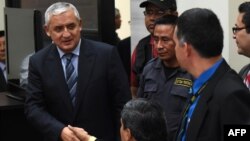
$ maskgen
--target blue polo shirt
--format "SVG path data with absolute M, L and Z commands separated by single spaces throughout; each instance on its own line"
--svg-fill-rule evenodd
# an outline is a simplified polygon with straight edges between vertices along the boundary
M 208 80 L 214 73 L 220 65 L 224 59 L 222 57 L 221 59 L 217 61 L 214 65 L 200 75 L 194 82 L 192 87 L 190 91 L 190 94 L 193 95 L 197 94 L 197 93 L 199 90 Z M 199 100 L 200 96 L 199 94 L 198 96 L 195 100 L 191 105 L 189 109 L 188 108 L 188 112 L 187 114 L 188 118 L 186 124 L 186 128 L 185 132 L 184 132 L 181 140 L 184 141 L 186 141 L 186 133 L 188 126 L 189 123 L 191 119 L 193 112 L 194 111 L 197 104 Z

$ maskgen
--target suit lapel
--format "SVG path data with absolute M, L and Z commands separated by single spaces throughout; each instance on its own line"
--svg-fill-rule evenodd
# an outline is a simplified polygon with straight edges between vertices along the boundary
M 81 43 L 79 59 L 78 64 L 78 78 L 77 91 L 76 104 L 76 108 L 75 113 L 77 113 L 77 111 L 81 102 L 85 100 L 84 99 L 86 93 L 86 89 L 88 86 L 90 81 L 91 75 L 92 70 L 95 63 L 96 55 L 94 46 L 88 40 L 82 39 L 82 43 Z
M 199 133 L 199 131 L 203 130 L 201 128 L 203 124 L 204 120 L 208 110 L 208 104 L 211 99 L 212 99 L 213 95 L 213 91 L 219 80 L 226 72 L 230 70 L 230 68 L 225 61 L 224 59 L 223 61 L 214 74 L 209 80 L 207 85 L 201 93 L 200 96 L 201 96 L 198 102 L 194 112 L 192 116 L 192 120 L 190 121 L 189 126 L 187 130 L 187 141 L 196 141 Z
M 68 110 L 73 112 L 73 107 L 72 103 L 70 99 L 70 96 L 67 84 L 65 80 L 64 74 L 63 67 L 61 63 L 61 59 L 59 55 L 58 51 L 55 45 L 52 45 L 51 47 L 52 49 L 48 56 L 48 57 L 46 61 L 45 68 L 47 65 L 49 74 L 52 74 L 49 76 L 54 78 L 52 79 L 50 78 L 51 81 L 55 81 L 53 82 L 56 86 L 55 87 L 57 88 L 57 92 L 54 93 L 61 95 L 59 96 L 62 97 L 64 104 Z

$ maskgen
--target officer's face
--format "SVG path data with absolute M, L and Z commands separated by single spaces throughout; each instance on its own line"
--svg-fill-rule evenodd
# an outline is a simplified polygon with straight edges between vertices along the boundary
M 156 47 L 158 54 L 159 58 L 164 61 L 169 62 L 176 61 L 175 50 L 175 42 L 173 40 L 174 26 L 172 25 L 160 24 L 155 26 L 153 35 L 154 39 L 154 46 Z

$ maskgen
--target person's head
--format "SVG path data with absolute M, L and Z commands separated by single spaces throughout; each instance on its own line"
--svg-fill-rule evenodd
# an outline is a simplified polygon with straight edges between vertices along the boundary
M 82 22 L 77 9 L 72 4 L 64 2 L 58 2 L 53 4 L 49 7 L 48 8 L 45 13 L 45 29 L 46 33 L 61 50 L 66 53 L 74 50 L 79 42 L 80 38 L 81 38 Z
M 3 30 L 1 30 L 0 33 L 0 62 L 3 62 L 4 63 L 6 58 L 5 51 L 5 35 Z
M 166 141 L 167 139 L 167 133 L 166 120 L 165 115 L 162 108 L 158 103 L 151 101 L 147 101 L 143 99 L 137 98 L 139 99 L 135 99 L 131 100 L 125 104 L 123 109 L 121 113 L 121 126 L 120 130 L 121 136 L 121 141 Z
M 166 64 L 171 66 L 167 66 L 169 67 L 177 67 L 171 65 L 176 65 L 177 59 L 176 61 L 175 50 L 175 42 L 173 41 L 173 37 L 175 26 L 177 22 L 177 16 L 175 15 L 167 15 L 156 20 L 155 23 L 153 35 L 154 41 L 154 46 L 157 50 L 158 54 L 158 57 Z
M 241 4 L 238 9 L 239 12 L 236 23 L 235 22 L 235 27 L 232 28 L 234 36 L 233 37 L 236 41 L 236 43 L 238 47 L 238 53 L 244 55 L 248 57 L 250 57 L 250 2 L 245 2 Z
M 181 14 L 178 20 L 174 35 L 174 40 L 176 44 L 175 51 L 176 49 L 176 56 L 179 63 L 182 67 L 189 64 L 185 60 L 192 50 L 196 52 L 200 58 L 202 58 L 206 59 L 221 56 L 221 55 L 223 48 L 223 30 L 221 26 L 220 22 L 217 16 L 210 10 L 208 9 L 195 8 L 188 10 Z
M 165 15 L 171 14 L 175 15 L 179 14 L 177 12 L 176 0 L 144 0 L 140 5 L 141 8 L 145 8 L 144 14 L 145 16 L 145 25 L 147 29 L 151 34 L 153 33 L 154 25 L 155 20 Z
M 119 29 L 121 26 L 121 21 L 122 23 L 121 18 L 121 17 L 119 9 L 115 8 L 115 29 Z

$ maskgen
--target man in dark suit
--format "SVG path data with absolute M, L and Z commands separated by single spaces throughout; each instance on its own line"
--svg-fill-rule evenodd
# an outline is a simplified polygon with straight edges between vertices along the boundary
M 71 3 L 59 2 L 50 6 L 45 13 L 45 29 L 47 34 L 53 41 L 52 45 L 41 50 L 30 58 L 29 69 L 28 84 L 27 89 L 28 93 L 25 104 L 25 112 L 27 119 L 37 130 L 41 132 L 45 141 L 55 141 L 59 140 L 68 141 L 72 140 L 79 141 L 78 137 L 66 126 L 69 125 L 86 129 L 91 134 L 106 141 L 116 141 L 119 137 L 119 125 L 120 113 L 123 106 L 131 97 L 127 80 L 126 75 L 121 62 L 117 51 L 115 47 L 102 43 L 81 38 L 82 23 L 78 11 Z
M 130 82 L 130 78 L 131 66 L 131 38 L 130 36 L 120 41 L 117 46 L 119 55 L 120 55 L 121 59 L 122 62 L 126 72 L 127 73 L 129 82 Z
M 5 58 L 6 60 L 5 47 L 5 42 L 4 31 L 0 31 L 0 92 L 5 91 L 6 91 L 7 87 L 6 80 L 6 73 L 5 70 L 6 72 Z
M 227 63 L 222 56 L 223 44 L 223 31 L 218 18 L 211 10 L 205 9 L 195 8 L 186 11 L 180 16 L 177 24 L 177 28 L 175 29 L 174 38 L 176 45 L 175 49 L 177 58 L 181 66 L 194 76 L 195 80 L 192 87 L 192 91 L 189 92 L 191 97 L 190 102 L 187 106 L 186 110 L 183 114 L 183 118 L 177 136 L 178 141 L 224 141 L 224 126 L 231 124 L 245 125 L 250 124 L 250 95 L 248 90 L 238 75 Z
M 250 9 L 250 3 L 249 1 L 247 2 L 243 2 L 238 8 L 238 14 L 237 19 L 235 23 L 235 27 L 232 28 L 233 32 L 233 38 L 234 38 L 238 48 L 238 54 L 243 55 L 249 58 L 250 58 L 250 27 Z M 244 82 L 249 89 L 250 91 L 250 63 L 246 65 L 240 70 L 239 74 L 243 79 Z

